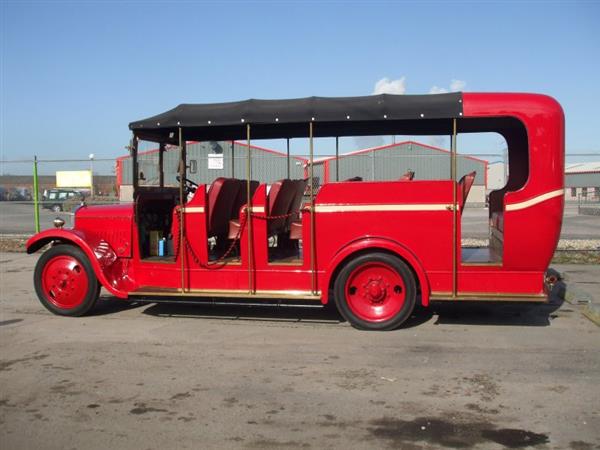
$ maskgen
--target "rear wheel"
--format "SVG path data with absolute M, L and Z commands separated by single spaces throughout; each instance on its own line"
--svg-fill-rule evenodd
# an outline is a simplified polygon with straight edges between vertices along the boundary
M 57 245 L 43 253 L 37 263 L 34 274 L 34 284 L 37 295 L 43 305 L 50 311 L 58 315 L 73 316 L 80 316 L 86 314 L 95 304 L 100 292 L 100 286 L 89 260 L 82 250 L 72 245 Z
M 384 253 L 368 253 L 354 258 L 343 267 L 335 281 L 334 287 L 335 301 L 341 315 L 356 328 L 371 330 L 390 330 L 396 328 L 410 317 L 415 305 L 416 297 L 416 283 L 411 270 L 402 260 L 392 255 Z

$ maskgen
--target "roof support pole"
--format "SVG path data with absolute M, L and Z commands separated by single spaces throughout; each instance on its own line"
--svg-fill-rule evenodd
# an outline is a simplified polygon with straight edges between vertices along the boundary
M 452 235 L 453 239 L 452 246 L 452 298 L 457 298 L 457 270 L 458 250 L 457 221 L 457 153 L 457 120 L 453 118 L 451 142 L 451 174 L 453 194 L 453 201 L 452 210 L 453 218 Z
M 231 177 L 234 178 L 235 178 L 235 142 L 233 139 L 231 142 Z
M 339 181 L 339 166 L 340 162 L 339 157 L 339 138 L 337 135 L 336 137 L 335 153 L 336 171 L 335 175 L 336 179 L 336 182 Z
M 290 171 L 291 173 L 290 166 L 290 140 L 288 137 L 286 140 L 287 146 L 286 144 L 287 152 L 287 179 L 290 179 Z
M 181 126 L 178 130 L 178 138 L 180 151 L 179 172 L 179 194 L 180 198 L 179 211 L 179 251 L 181 266 L 181 291 L 183 294 L 186 290 L 185 283 L 185 256 L 186 252 L 185 231 L 185 196 L 186 157 L 186 147 Z
M 34 156 L 33 173 L 33 190 L 34 212 L 34 216 L 35 232 L 38 233 L 40 232 L 40 228 L 39 205 L 39 193 L 38 170 L 38 165 L 37 156 Z
M 164 143 L 160 143 L 159 148 L 159 185 L 160 187 L 164 187 L 164 157 L 165 145 Z
M 315 249 L 315 216 L 314 193 L 314 142 L 313 123 L 312 120 L 309 124 L 309 181 L 310 203 L 310 258 L 311 280 L 311 290 L 313 295 L 316 295 L 317 291 L 316 278 L 316 266 L 315 257 L 316 253 Z
M 254 263 L 253 240 L 252 217 L 252 207 L 251 184 L 252 171 L 251 170 L 251 129 L 250 124 L 246 124 L 247 138 L 247 154 L 246 181 L 247 197 L 246 201 L 247 207 L 246 209 L 247 219 L 248 260 L 248 285 L 249 295 L 253 295 L 255 293 L 254 280 Z
M 139 174 L 138 165 L 138 140 L 134 133 L 131 142 L 129 149 L 131 154 L 132 160 L 132 177 L 133 197 L 135 200 L 135 195 L 139 184 L 138 179 Z

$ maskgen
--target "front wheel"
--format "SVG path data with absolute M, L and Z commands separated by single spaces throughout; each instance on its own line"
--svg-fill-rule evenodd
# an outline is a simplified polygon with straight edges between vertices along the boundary
M 39 299 L 48 310 L 58 315 L 71 316 L 82 316 L 91 310 L 95 304 L 100 292 L 100 286 L 89 260 L 82 250 L 72 245 L 57 245 L 44 252 L 37 262 L 34 273 L 34 286 Z
M 416 300 L 416 282 L 411 270 L 404 261 L 390 254 L 377 252 L 360 255 L 350 261 L 342 268 L 335 281 L 334 286 L 335 302 L 341 315 L 356 328 L 370 330 L 390 330 L 396 328 L 409 318 L 414 308 Z

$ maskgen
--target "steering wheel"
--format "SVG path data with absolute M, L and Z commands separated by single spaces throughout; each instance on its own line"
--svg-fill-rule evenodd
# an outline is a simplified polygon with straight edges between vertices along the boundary
M 187 194 L 191 193 L 195 193 L 198 187 L 198 184 L 191 180 L 185 177 L 183 179 L 185 183 L 186 183 L 185 188 Z M 176 179 L 178 182 L 181 181 L 181 177 L 177 174 Z

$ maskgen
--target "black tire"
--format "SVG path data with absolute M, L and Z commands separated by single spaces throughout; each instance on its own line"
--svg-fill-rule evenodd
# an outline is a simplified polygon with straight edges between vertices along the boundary
M 72 245 L 61 244 L 52 247 L 41 255 L 36 265 L 34 273 L 34 286 L 40 302 L 51 312 L 58 315 L 75 317 L 85 315 L 93 308 L 99 296 L 101 286 L 97 279 L 89 259 L 81 249 Z M 56 273 L 54 268 L 57 260 L 64 265 L 68 265 L 70 260 L 72 266 L 71 275 L 67 274 L 68 268 L 64 268 L 64 273 L 60 275 L 68 280 L 61 280 L 66 286 L 51 285 L 55 282 L 51 274 Z M 78 288 L 70 288 L 80 294 L 65 293 L 68 300 L 75 300 L 74 305 L 61 307 L 61 303 L 53 296 L 56 289 L 67 292 L 72 285 Z M 69 284 L 69 277 L 81 280 L 85 275 L 85 283 L 81 281 Z M 53 264 L 48 268 L 49 274 L 43 271 L 49 263 Z M 44 283 L 43 277 L 47 277 Z
M 352 325 L 356 328 L 366 330 L 391 330 L 398 327 L 409 318 L 415 306 L 417 290 L 416 282 L 413 273 L 407 264 L 398 257 L 386 253 L 374 252 L 358 256 L 346 263 L 339 273 L 334 283 L 334 297 L 336 305 L 341 315 Z M 391 317 L 375 318 L 370 318 L 365 314 L 357 313 L 356 304 L 362 305 L 375 311 L 377 306 L 385 306 L 390 310 Z M 352 285 L 362 272 L 367 275 L 366 270 L 372 270 L 371 266 L 376 271 L 379 266 L 385 278 L 380 277 L 376 280 L 370 280 L 358 288 Z M 368 296 L 371 282 L 377 283 L 376 291 L 381 298 L 373 299 Z M 392 281 L 393 287 L 387 282 Z

